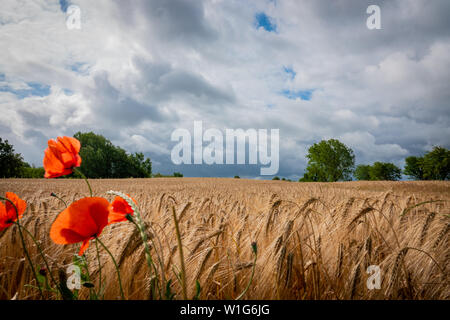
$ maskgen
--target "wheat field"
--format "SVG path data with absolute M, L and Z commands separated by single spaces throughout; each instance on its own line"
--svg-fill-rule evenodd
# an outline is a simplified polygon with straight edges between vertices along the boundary
M 149 245 L 162 279 L 169 280 L 176 299 L 182 299 L 179 277 L 180 261 L 172 209 L 175 208 L 180 230 L 186 270 L 187 296 L 191 299 L 196 293 L 196 281 L 201 285 L 199 299 L 235 299 L 245 290 L 254 268 L 254 276 L 243 299 L 450 299 L 449 274 L 450 182 L 371 182 L 307 183 L 211 178 L 160 178 L 156 179 L 90 180 L 95 195 L 113 200 L 106 192 L 112 189 L 129 194 L 136 200 L 148 228 Z M 55 179 L 51 180 L 2 179 L 0 183 L 0 195 L 10 190 L 28 202 L 22 223 L 40 242 L 55 277 L 64 273 L 78 250 L 78 245 L 56 245 L 49 239 L 49 229 L 57 214 L 65 208 L 64 203 L 49 195 L 54 192 L 68 203 L 89 195 L 84 180 Z M 121 272 L 124 294 L 127 299 L 149 299 L 151 273 L 145 262 L 145 254 L 141 239 L 131 223 L 125 222 L 106 227 L 100 237 L 116 258 Z M 39 299 L 32 273 L 24 257 L 16 225 L 0 233 L 0 299 Z M 108 255 L 101 251 L 102 272 L 105 299 L 119 299 L 119 291 L 115 269 Z M 92 283 L 98 284 L 99 267 L 94 244 L 86 251 Z M 380 288 L 369 289 L 366 283 L 371 274 L 366 272 L 369 265 L 379 265 L 381 284 Z M 41 258 L 32 240 L 25 239 L 35 265 L 42 265 Z M 257 245 L 257 257 L 255 266 L 251 245 L 255 241 Z M 89 299 L 89 289 L 81 288 L 79 297 Z M 45 299 L 57 299 L 57 294 L 46 292 Z

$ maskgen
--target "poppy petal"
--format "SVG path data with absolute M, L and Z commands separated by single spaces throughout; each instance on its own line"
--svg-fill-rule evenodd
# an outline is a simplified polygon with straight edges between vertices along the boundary
M 18 217 L 20 219 L 22 216 L 26 208 L 26 202 L 18 197 L 15 193 L 10 192 L 6 192 L 6 198 L 7 198 L 12 201 L 17 209 L 17 213 L 13 205 L 8 201 L 7 200 L 5 204 L 6 206 L 7 216 L 9 220 L 16 221 Z
M 80 152 L 81 144 L 77 139 L 70 137 L 58 137 L 56 141 L 52 139 L 48 140 L 48 148 L 45 150 L 44 159 L 45 178 L 53 178 L 72 173 L 73 167 L 79 167 L 81 164 L 81 158 L 78 153 Z
M 45 170 L 45 177 L 47 178 L 52 177 L 56 177 L 61 175 L 60 173 L 64 171 L 65 169 L 63 163 L 56 156 L 54 152 L 52 152 L 50 148 L 47 148 L 44 153 L 44 158 L 43 163 Z
M 103 199 L 104 201 L 93 203 L 89 208 L 89 213 L 90 215 L 97 227 L 97 236 L 101 233 L 103 229 L 108 223 L 108 219 L 109 211 L 108 209 L 110 204 L 107 200 L 103 198 L 99 198 L 99 199 Z
M 60 244 L 70 244 L 77 243 L 81 242 L 85 240 L 85 237 L 82 236 L 76 232 L 70 229 L 62 229 L 60 233 L 61 237 L 60 241 L 62 239 L 64 240 L 59 243 Z
M 110 211 L 108 219 L 108 224 L 110 224 L 127 221 L 126 215 L 121 213 L 113 212 L 115 211 Z
M 0 202 L 0 221 L 4 216 L 6 219 L 6 209 L 3 203 L 4 202 Z
M 81 144 L 80 141 L 75 138 L 65 136 L 58 139 L 60 142 L 64 144 L 64 146 L 68 147 L 71 153 L 79 153 L 81 148 Z
M 4 204 L 2 203 L 4 202 L 0 202 L 0 231 L 8 226 L 6 226 L 6 221 L 8 221 L 8 218 L 6 209 Z
M 114 212 L 125 214 L 133 213 L 133 211 L 132 209 L 126 201 L 120 197 L 116 197 L 114 201 L 113 200 L 112 208 Z
M 84 198 L 73 203 L 71 205 L 58 215 L 51 228 L 50 233 L 51 239 L 56 243 L 69 243 L 72 237 L 66 238 L 67 233 L 61 230 L 69 229 L 80 235 L 84 239 L 89 239 L 100 234 L 102 230 L 107 223 L 108 215 L 108 209 L 109 203 L 106 199 L 98 197 L 90 197 L 88 198 Z
M 84 240 L 80 248 L 78 255 L 81 256 L 82 256 L 85 251 L 89 246 L 89 239 L 85 239 L 87 240 Z
M 75 163 L 74 167 L 80 167 L 81 165 L 82 160 L 81 156 L 77 154 L 76 157 Z

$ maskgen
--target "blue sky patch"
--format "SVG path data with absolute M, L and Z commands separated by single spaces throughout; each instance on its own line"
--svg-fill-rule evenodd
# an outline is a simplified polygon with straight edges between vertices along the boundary
M 72 90 L 65 88 L 64 87 L 63 91 L 66 96 L 72 96 L 74 93 Z
M 79 74 L 84 75 L 88 75 L 89 73 L 89 65 L 86 63 L 81 62 L 77 62 L 69 66 L 70 70 L 71 70 Z
M 294 68 L 284 66 L 283 68 L 284 72 L 288 74 L 292 80 L 293 79 L 294 79 L 296 75 L 296 72 L 292 69 Z
M 295 99 L 299 98 L 302 100 L 308 101 L 311 100 L 314 89 L 309 89 L 311 90 L 300 90 L 296 91 L 288 90 L 284 90 L 281 92 L 282 94 L 283 95 L 289 99 L 295 100 Z
M 32 82 L 27 82 L 28 87 L 27 89 L 23 89 L 15 90 L 6 85 L 7 86 L 0 86 L 0 92 L 10 92 L 16 95 L 19 99 L 23 99 L 27 97 L 36 96 L 42 97 L 47 96 L 50 94 L 50 86 Z
M 61 11 L 65 13 L 67 9 L 70 4 L 70 2 L 66 0 L 59 0 L 59 4 L 60 4 Z
M 277 30 L 277 25 L 272 21 L 273 19 L 268 16 L 263 12 L 262 12 L 255 14 L 256 24 L 256 29 L 258 29 L 261 27 L 265 29 L 266 31 L 271 32 L 276 32 Z

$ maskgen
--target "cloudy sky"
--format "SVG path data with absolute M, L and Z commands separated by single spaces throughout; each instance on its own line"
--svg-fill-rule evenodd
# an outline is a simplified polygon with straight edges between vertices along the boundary
M 107 0 L 1 0 L 0 20 L 0 137 L 8 139 L 28 162 L 41 166 L 44 151 L 48 139 L 81 131 L 92 131 L 103 135 L 129 152 L 142 151 L 153 160 L 154 172 L 170 173 L 181 170 L 186 176 L 224 176 L 259 177 L 260 165 L 189 165 L 176 166 L 171 163 L 170 153 L 175 144 L 170 138 L 174 129 L 183 128 L 193 131 L 193 121 L 202 120 L 204 128 L 280 129 L 280 176 L 296 179 L 304 174 L 308 146 L 323 139 L 337 138 L 354 150 L 357 164 L 388 160 L 402 167 L 405 156 L 422 154 L 434 145 L 450 147 L 450 0 L 331 1 L 303 0 L 137 0 L 133 1 Z M 373 3 L 381 8 L 381 30 L 368 30 L 366 8 Z M 66 24 L 67 9 L 71 4 L 80 7 L 81 29 L 68 28 Z

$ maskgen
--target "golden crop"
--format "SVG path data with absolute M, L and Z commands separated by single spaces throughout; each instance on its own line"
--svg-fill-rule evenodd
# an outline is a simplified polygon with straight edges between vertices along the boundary
M 256 242 L 258 250 L 254 277 L 243 299 L 450 299 L 449 274 L 450 249 L 448 236 L 450 223 L 450 182 L 379 182 L 303 183 L 210 178 L 161 178 L 156 179 L 90 180 L 94 194 L 112 200 L 112 196 L 105 194 L 109 190 L 117 190 L 131 195 L 137 202 L 147 226 L 150 249 L 161 277 L 172 280 L 172 292 L 180 299 L 182 290 L 179 279 L 180 261 L 172 211 L 174 206 L 178 220 L 184 253 L 188 299 L 195 295 L 197 279 L 201 287 L 200 299 L 234 299 L 240 295 L 248 284 L 253 265 L 251 242 Z M 2 179 L 0 183 L 0 195 L 11 190 L 27 201 L 27 209 L 21 222 L 39 240 L 54 273 L 63 275 L 77 250 L 75 245 L 57 246 L 49 238 L 49 229 L 57 214 L 64 209 L 64 204 L 49 195 L 52 191 L 69 203 L 88 195 L 86 186 L 83 180 L 59 179 L 48 180 Z M 125 297 L 129 299 L 148 299 L 150 278 L 141 238 L 131 223 L 125 222 L 106 227 L 100 238 L 109 248 L 119 264 Z M 24 257 L 16 225 L 0 233 L 0 299 L 39 299 L 37 290 L 32 287 L 34 279 Z M 117 299 L 119 294 L 115 270 L 107 254 L 102 252 L 101 257 L 105 299 Z M 381 289 L 368 290 L 366 284 L 369 275 L 366 271 L 369 265 L 379 265 L 381 272 Z M 93 284 L 98 284 L 98 265 L 95 246 L 90 246 L 86 253 Z M 27 245 L 35 265 L 43 265 L 33 241 L 27 238 Z M 80 292 L 82 298 L 88 298 L 89 290 L 83 287 Z M 46 292 L 46 298 L 55 300 L 56 294 Z

